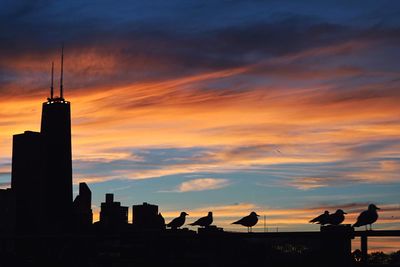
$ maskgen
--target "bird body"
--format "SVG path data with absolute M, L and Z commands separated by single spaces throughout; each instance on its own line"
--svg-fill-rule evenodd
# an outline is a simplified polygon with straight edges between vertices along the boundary
M 353 227 L 357 227 L 370 225 L 370 226 L 372 230 L 372 224 L 376 222 L 379 216 L 378 215 L 377 210 L 379 210 L 379 209 L 376 205 L 372 204 L 370 204 L 368 208 L 368 210 L 366 210 L 360 213 L 355 224 L 353 224 Z
M 345 219 L 345 218 L 344 214 L 348 214 L 339 208 L 335 213 L 329 215 L 327 219 L 327 224 L 336 225 L 338 225 L 342 223 Z
M 204 217 L 202 217 L 197 220 L 193 223 L 192 223 L 188 225 L 195 226 L 206 227 L 212 224 L 213 220 L 213 216 L 212 212 L 208 212 L 208 215 Z
M 165 226 L 172 228 L 172 229 L 176 229 L 184 225 L 186 216 L 189 215 L 185 212 L 181 212 L 180 216 L 176 218 L 175 218 Z
M 253 226 L 257 224 L 259 215 L 258 216 L 255 212 L 251 212 L 250 215 L 244 217 L 239 220 L 232 223 L 233 224 L 238 224 L 243 226 L 248 227 L 248 231 L 250 232 L 249 228 L 251 229 Z
M 329 211 L 325 211 L 324 213 L 309 221 L 310 223 L 314 223 L 324 225 L 328 223 L 329 213 Z

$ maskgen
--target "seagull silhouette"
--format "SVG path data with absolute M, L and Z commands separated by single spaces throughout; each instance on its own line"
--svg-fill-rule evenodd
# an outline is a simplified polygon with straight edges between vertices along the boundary
M 244 217 L 237 221 L 232 223 L 233 224 L 238 224 L 244 226 L 248 228 L 248 232 L 252 232 L 252 227 L 257 224 L 259 215 L 258 216 L 255 212 L 251 212 L 250 215 Z
M 368 227 L 366 226 L 370 225 L 370 230 L 372 230 L 372 224 L 376 222 L 378 218 L 378 215 L 377 210 L 379 210 L 381 209 L 376 206 L 377 205 L 371 204 L 368 206 L 368 210 L 366 210 L 360 213 L 355 224 L 353 224 L 353 227 L 357 227 L 364 226 L 366 227 L 366 230 L 368 230 Z
M 345 217 L 344 214 L 348 214 L 341 209 L 339 209 L 334 213 L 329 215 L 327 220 L 327 224 L 335 225 L 339 225 L 340 224 L 344 221 Z
M 176 229 L 182 226 L 185 222 L 185 217 L 189 215 L 185 212 L 181 212 L 180 216 L 176 218 L 175 218 L 170 222 L 165 226 L 172 228 L 170 229 Z
M 329 213 L 329 211 L 325 211 L 324 213 L 320 215 L 309 221 L 310 223 L 314 223 L 324 225 L 328 223 Z
M 206 227 L 212 224 L 213 220 L 213 214 L 212 212 L 208 212 L 208 215 L 204 217 L 199 218 L 199 219 L 194 222 L 189 224 L 189 225 L 194 226 Z

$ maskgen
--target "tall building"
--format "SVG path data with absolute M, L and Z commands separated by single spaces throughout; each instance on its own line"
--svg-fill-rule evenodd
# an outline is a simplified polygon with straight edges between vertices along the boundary
M 14 193 L 15 223 L 15 230 L 19 233 L 30 233 L 38 231 L 43 221 L 41 205 L 43 199 L 41 198 L 42 194 L 43 179 L 42 172 L 41 134 L 37 132 L 25 131 L 24 133 L 15 135 L 13 137 L 12 166 L 11 186 Z
M 67 229 L 71 222 L 72 212 L 72 160 L 71 137 L 71 126 L 70 103 L 63 98 L 63 54 L 62 52 L 61 61 L 60 96 L 54 98 L 53 91 L 53 83 L 51 86 L 51 92 L 47 102 L 44 102 L 42 106 L 41 132 L 42 140 L 42 147 L 43 189 L 42 191 L 46 222 L 46 228 L 51 231 L 63 231 Z
M 72 165 L 71 142 L 70 111 L 70 103 L 61 98 L 51 99 L 43 104 L 41 130 L 42 139 L 43 181 L 43 194 L 44 208 L 46 212 L 45 217 L 49 223 L 48 227 L 56 227 L 52 230 L 62 230 L 71 217 L 72 205 Z

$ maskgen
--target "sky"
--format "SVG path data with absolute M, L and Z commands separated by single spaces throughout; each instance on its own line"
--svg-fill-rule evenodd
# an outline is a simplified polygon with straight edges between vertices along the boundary
M 28 130 L 39 131 L 42 102 L 49 96 L 51 61 L 55 64 L 55 83 L 58 88 L 61 43 L 65 45 L 64 72 L 64 97 L 71 102 L 74 191 L 76 196 L 79 182 L 86 182 L 92 190 L 94 217 L 98 219 L 99 207 L 106 193 L 114 193 L 116 200 L 127 206 L 144 202 L 157 204 L 167 221 L 186 210 L 189 223 L 213 210 L 215 224 L 228 230 L 245 231 L 239 226 L 231 226 L 231 222 L 255 210 L 262 217 L 255 231 L 264 231 L 264 217 L 267 230 L 290 231 L 319 230 L 318 226 L 308 224 L 309 220 L 326 210 L 333 212 L 339 207 L 349 213 L 344 223 L 353 223 L 359 213 L 372 202 L 382 208 L 375 229 L 399 229 L 400 213 L 400 60 L 400 1 L 311 1 L 211 0 L 195 1 L 181 0 L 159 1 L 22 1 L 0 0 L 0 188 L 9 188 L 11 173 L 12 135 Z M 376 249 L 394 250 L 400 248 L 400 240 L 376 240 Z

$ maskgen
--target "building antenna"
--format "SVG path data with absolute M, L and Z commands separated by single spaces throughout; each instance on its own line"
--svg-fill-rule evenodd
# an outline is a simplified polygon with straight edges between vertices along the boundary
M 60 85 L 60 98 L 63 99 L 63 62 L 64 52 L 63 54 L 64 48 L 64 44 L 62 44 L 61 63 L 61 70 Z
M 52 62 L 51 75 L 51 86 L 50 99 L 53 99 L 54 92 L 54 88 L 53 84 L 54 80 L 54 62 Z

